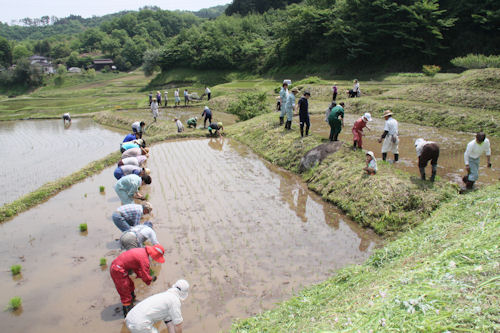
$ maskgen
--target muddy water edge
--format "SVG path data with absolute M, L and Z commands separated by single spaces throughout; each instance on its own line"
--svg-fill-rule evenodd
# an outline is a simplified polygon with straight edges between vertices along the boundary
M 183 305 L 186 332 L 214 332 L 228 329 L 234 319 L 253 315 L 290 296 L 304 286 L 322 281 L 344 265 L 363 262 L 379 240 L 369 231 L 363 230 L 307 189 L 298 177 L 264 162 L 243 146 L 227 140 L 185 140 L 153 145 L 148 167 L 152 170 L 153 183 L 142 190 L 150 195 L 154 210 L 151 218 L 159 240 L 167 250 L 166 263 L 152 267 L 160 277 L 149 287 L 136 280 L 138 300 L 162 291 L 180 277 L 186 278 L 192 285 L 189 297 Z M 112 188 L 114 184 L 112 167 L 60 193 L 46 202 L 0 225 L 2 269 L 0 275 L 0 304 L 6 304 L 12 296 L 21 296 L 24 308 L 16 313 L 0 312 L 1 332 L 53 332 L 57 331 L 86 332 L 126 332 L 121 315 L 119 299 L 109 275 L 108 267 L 99 268 L 99 259 L 104 256 L 109 263 L 120 253 L 117 241 L 120 233 L 111 220 L 111 214 L 120 203 Z M 23 266 L 21 277 L 12 278 L 8 268 L 16 263 Z M 78 224 L 88 223 L 88 233 L 79 233 Z M 104 194 L 98 193 L 101 185 L 107 187 Z

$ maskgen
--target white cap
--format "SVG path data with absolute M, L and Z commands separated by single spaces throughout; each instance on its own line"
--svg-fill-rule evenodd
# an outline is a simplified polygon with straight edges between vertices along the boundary
M 366 154 L 367 155 L 371 156 L 372 158 L 372 159 L 376 160 L 374 153 L 371 151 L 367 151 Z
M 372 121 L 372 118 L 370 113 L 365 113 L 363 117 L 365 117 L 368 121 Z
M 183 301 L 188 297 L 189 285 L 189 284 L 186 280 L 182 279 L 180 279 L 171 287 L 174 289 L 176 289 L 179 295 L 179 298 Z
M 205 106 L 204 109 L 205 110 L 209 109 L 208 106 Z
M 416 138 L 415 145 L 416 146 L 417 146 L 423 142 L 425 140 L 422 138 L 418 138 L 417 140 Z

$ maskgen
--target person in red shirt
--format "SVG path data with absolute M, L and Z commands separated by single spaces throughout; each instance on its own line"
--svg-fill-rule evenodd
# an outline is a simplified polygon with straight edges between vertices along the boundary
M 124 318 L 132 307 L 132 303 L 135 298 L 134 289 L 135 291 L 135 286 L 129 275 L 129 271 L 132 271 L 148 285 L 152 282 L 156 280 L 156 276 L 152 277 L 150 274 L 150 264 L 149 257 L 160 263 L 166 262 L 164 256 L 165 250 L 159 243 L 153 246 L 147 246 L 144 248 L 134 248 L 120 254 L 112 263 L 110 269 L 110 274 L 117 291 L 120 296 L 123 307 Z
M 370 113 L 366 113 L 356 121 L 352 129 L 353 137 L 353 147 L 354 151 L 358 146 L 361 150 L 362 148 L 362 144 L 363 128 L 365 128 L 366 127 L 369 131 L 370 129 L 366 126 L 368 122 L 372 120 Z

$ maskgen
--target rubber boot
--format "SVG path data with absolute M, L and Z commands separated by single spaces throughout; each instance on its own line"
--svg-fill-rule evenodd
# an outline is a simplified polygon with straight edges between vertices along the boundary
M 399 154 L 394 154 L 394 162 L 397 162 L 399 159 Z
M 136 296 L 134 291 L 131 292 L 132 299 L 132 303 L 136 300 Z
M 284 122 L 284 117 L 280 117 L 280 119 L 279 117 L 280 121 L 279 125 L 282 126 Z
M 382 153 L 382 157 L 383 161 L 386 161 L 387 155 L 387 153 Z
M 420 174 L 421 176 L 421 180 L 426 180 L 425 169 L 424 167 L 419 167 Z
M 433 165 L 432 168 L 432 173 L 430 179 L 431 182 L 434 182 L 435 181 L 435 177 L 437 172 L 437 165 Z
M 307 126 L 305 131 L 305 135 L 308 136 L 309 134 L 309 126 Z
M 286 121 L 285 129 L 291 130 L 291 121 Z
M 466 188 L 470 190 L 473 189 L 474 181 L 467 181 L 466 184 Z
M 123 305 L 122 307 L 124 318 L 127 316 L 128 312 L 132 309 L 132 305 Z
M 300 127 L 300 132 L 302 138 L 304 135 L 304 131 L 303 127 Z

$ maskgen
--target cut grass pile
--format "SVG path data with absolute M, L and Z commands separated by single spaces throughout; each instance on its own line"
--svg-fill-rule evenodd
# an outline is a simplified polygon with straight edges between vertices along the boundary
M 233 324 L 232 332 L 415 332 L 496 332 L 500 331 L 500 285 L 499 266 L 500 250 L 498 244 L 500 237 L 500 185 L 495 185 L 457 198 L 443 205 L 419 226 L 410 232 L 405 233 L 397 240 L 374 252 L 365 264 L 348 267 L 337 272 L 331 279 L 302 291 L 296 296 L 278 305 L 275 309 Z
M 362 225 L 373 228 L 377 233 L 387 236 L 395 232 L 399 232 L 419 223 L 443 202 L 457 195 L 458 188 L 448 183 L 438 181 L 433 184 L 420 181 L 416 176 L 412 176 L 393 168 L 387 163 L 379 162 L 379 171 L 376 176 L 368 177 L 363 175 L 363 170 L 365 158 L 362 152 L 354 152 L 347 148 L 343 148 L 339 151 L 329 156 L 319 165 L 305 173 L 303 177 L 311 189 L 346 212 L 348 216 Z M 255 152 L 271 162 L 291 171 L 297 172 L 300 161 L 306 152 L 322 143 L 322 139 L 313 135 L 301 139 L 296 123 L 291 131 L 284 131 L 282 126 L 278 126 L 278 114 L 274 113 L 265 115 L 228 127 L 227 134 L 251 147 Z

